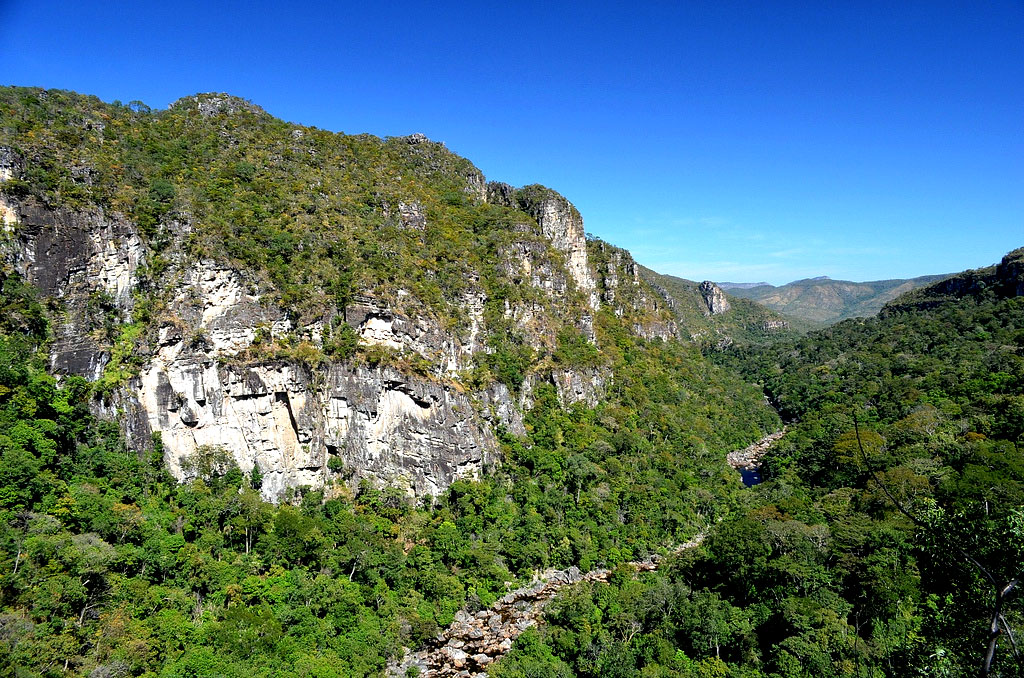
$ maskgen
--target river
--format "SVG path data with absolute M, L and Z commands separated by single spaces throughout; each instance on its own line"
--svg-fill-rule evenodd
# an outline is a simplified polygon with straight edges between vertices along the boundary
M 740 473 L 743 484 L 747 487 L 751 487 L 760 483 L 762 479 L 760 472 L 760 463 L 761 459 L 771 446 L 785 434 L 786 428 L 779 431 L 768 434 L 756 442 L 742 449 L 732 451 L 727 456 L 728 463 Z

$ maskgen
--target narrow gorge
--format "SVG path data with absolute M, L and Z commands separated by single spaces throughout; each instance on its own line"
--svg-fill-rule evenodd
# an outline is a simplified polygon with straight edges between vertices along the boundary
M 404 678 L 413 675 L 423 678 L 480 678 L 487 675 L 487 667 L 498 661 L 511 649 L 516 638 L 525 630 L 543 623 L 543 613 L 546 606 L 566 587 L 584 584 L 606 583 L 613 572 L 608 568 L 600 568 L 583 573 L 576 566 L 563 570 L 549 570 L 542 573 L 529 585 L 509 592 L 489 608 L 473 613 L 458 611 L 452 624 L 441 632 L 422 649 L 404 654 L 400 661 L 391 663 L 386 671 L 389 678 Z M 624 563 L 619 567 L 635 573 L 656 571 L 666 557 L 655 554 L 643 560 Z M 705 538 L 703 532 L 690 540 L 671 549 L 670 555 L 674 556 L 700 545 Z

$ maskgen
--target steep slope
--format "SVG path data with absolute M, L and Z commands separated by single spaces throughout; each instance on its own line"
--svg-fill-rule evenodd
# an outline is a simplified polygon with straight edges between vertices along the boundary
M 49 355 L 53 372 L 83 376 L 96 383 L 97 407 L 117 415 L 132 444 L 140 450 L 159 432 L 168 467 L 179 480 L 193 477 L 196 457 L 223 449 L 240 469 L 261 473 L 265 498 L 280 497 L 299 487 L 326 487 L 344 479 L 353 487 L 364 477 L 402 484 L 412 494 L 437 494 L 459 477 L 473 477 L 498 457 L 498 429 L 521 435 L 536 387 L 551 382 L 564 406 L 603 400 L 615 364 L 614 338 L 623 329 L 640 340 L 672 339 L 676 324 L 662 297 L 642 280 L 626 252 L 592 261 L 580 214 L 565 198 L 545 187 L 488 184 L 473 164 L 420 135 L 386 139 L 330 133 L 277 120 L 249 102 L 216 93 L 183 98 L 164 111 L 110 104 L 64 92 L 10 88 L 0 91 L 2 185 L 6 264 L 61 309 Z
M 834 280 L 824 277 L 794 281 L 783 286 L 759 285 L 751 287 L 727 286 L 729 294 L 755 301 L 771 309 L 817 325 L 830 324 L 848 318 L 873 316 L 888 302 L 907 292 L 943 279 L 948 275 L 931 275 L 914 278 L 861 282 Z
M 780 423 L 757 389 L 708 361 L 693 342 L 676 341 L 677 321 L 626 251 L 584 239 L 582 219 L 569 202 L 550 189 L 487 184 L 471 164 L 418 135 L 394 139 L 334 134 L 275 120 L 250 103 L 222 95 L 189 96 L 165 111 L 106 103 L 65 92 L 0 89 L 0 665 L 20 675 L 285 677 L 379 676 L 403 648 L 424 646 L 463 609 L 481 611 L 547 567 L 595 570 L 643 559 L 686 541 L 729 513 L 742 489 L 724 457 Z
M 811 329 L 810 323 L 788 317 L 729 292 L 725 292 L 714 283 L 709 281 L 698 283 L 673 276 L 663 275 L 642 267 L 641 274 L 662 296 L 673 312 L 682 331 L 693 340 L 705 345 L 722 347 L 735 342 L 743 344 L 758 344 L 794 336 L 799 332 Z

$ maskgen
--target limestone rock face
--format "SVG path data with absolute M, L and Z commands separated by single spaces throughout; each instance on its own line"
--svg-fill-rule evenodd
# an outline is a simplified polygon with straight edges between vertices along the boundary
M 596 345 L 595 314 L 604 297 L 639 337 L 671 338 L 677 331 L 656 297 L 639 278 L 637 265 L 625 251 L 615 251 L 597 268 L 590 263 L 581 215 L 566 199 L 548 188 L 487 184 L 478 169 L 461 169 L 469 199 L 510 206 L 530 216 L 510 214 L 508 237 L 497 240 L 490 272 L 469 270 L 445 312 L 420 302 L 398 282 L 378 298 L 366 293 L 354 295 L 342 310 L 330 306 L 311 319 L 288 314 L 265 279 L 219 260 L 197 257 L 181 246 L 192 229 L 187 211 L 160 227 L 167 237 L 157 259 L 134 222 L 96 207 L 74 211 L 0 193 L 0 262 L 36 286 L 54 309 L 50 367 L 56 375 L 79 375 L 111 386 L 93 404 L 96 415 L 117 420 L 133 448 L 143 450 L 159 432 L 168 469 L 178 480 L 189 480 L 198 455 L 224 451 L 244 473 L 259 469 L 265 499 L 288 500 L 299 486 L 340 491 L 365 479 L 398 486 L 415 495 L 438 494 L 459 478 L 473 477 L 498 459 L 497 428 L 525 436 L 523 417 L 541 383 L 553 385 L 562 403 L 595 406 L 605 397 L 611 374 L 607 367 L 565 367 L 540 361 L 513 390 L 497 381 L 472 389 L 466 377 L 493 348 L 495 331 L 511 331 L 540 356 L 551 355 L 563 329 L 572 329 Z M 221 95 L 199 95 L 173 104 L 201 117 L 266 114 L 246 101 Z M 422 238 L 433 226 L 421 201 L 397 198 L 383 209 L 388 224 Z M 329 337 L 350 330 L 364 350 L 353 360 L 331 359 Z M 9 148 L 0 148 L 0 182 L 20 177 L 24 161 Z M 489 301 L 485 276 L 494 274 L 521 292 Z M 419 134 L 404 138 L 413 147 L 433 143 Z M 145 319 L 135 317 L 139 298 L 147 300 Z M 90 169 L 75 180 L 88 182 Z
M 605 371 L 595 368 L 588 370 L 559 370 L 552 373 L 551 377 L 555 385 L 561 401 L 566 404 L 583 403 L 590 407 L 595 407 L 605 395 L 606 386 L 610 379 L 610 375 Z
M 718 285 L 711 281 L 705 281 L 700 284 L 699 289 L 706 305 L 708 314 L 713 315 L 717 315 L 729 311 L 731 307 L 724 293 Z
M 586 238 L 582 217 L 576 208 L 566 199 L 555 191 L 539 186 L 529 186 L 522 189 L 516 189 L 504 183 L 492 182 L 487 185 L 487 200 L 491 203 L 519 209 L 531 215 L 537 222 L 542 234 L 565 259 L 566 268 L 578 287 L 588 295 L 592 306 L 597 307 L 599 302 L 596 292 L 596 283 L 588 261 Z
M 35 203 L 17 204 L 5 202 L 5 214 L 12 215 L 12 233 L 16 245 L 5 253 L 5 261 L 45 295 L 64 300 L 64 320 L 56 329 L 56 336 L 51 349 L 51 368 L 58 373 L 80 374 L 94 380 L 99 378 L 109 356 L 93 338 L 108 314 L 110 322 L 120 323 L 129 319 L 134 303 L 132 294 L 138 282 L 137 272 L 145 257 L 145 250 L 134 226 L 123 219 L 108 216 L 100 209 L 88 212 L 50 211 Z
M 788 321 L 781 319 L 765 319 L 759 325 L 760 329 L 766 332 L 776 332 L 788 329 L 790 325 Z
M 439 494 L 458 478 L 472 477 L 497 460 L 497 426 L 517 435 L 526 434 L 521 413 L 532 404 L 533 380 L 550 379 L 564 402 L 595 404 L 605 395 L 606 369 L 560 370 L 546 376 L 530 374 L 516 398 L 499 382 L 477 391 L 468 391 L 452 378 L 473 365 L 475 352 L 486 351 L 483 291 L 469 284 L 459 301 L 466 323 L 455 331 L 369 296 L 356 296 L 342 317 L 363 343 L 427 359 L 435 371 L 426 377 L 385 366 L 326 361 L 313 366 L 263 353 L 275 341 L 305 341 L 320 347 L 329 318 L 300 328 L 270 298 L 257 279 L 215 260 L 192 260 L 172 250 L 170 270 L 160 282 L 162 311 L 137 346 L 143 365 L 124 387 L 93 403 L 97 414 L 119 420 L 131 445 L 142 450 L 156 431 L 161 435 L 167 467 L 180 480 L 190 479 L 190 458 L 208 448 L 222 448 L 245 473 L 257 467 L 263 477 L 262 495 L 269 500 L 287 499 L 294 488 L 354 486 L 364 477 L 380 484 L 394 484 L 415 495 Z M 53 210 L 34 202 L 5 201 L 15 226 L 2 247 L 3 260 L 61 306 L 51 352 L 53 372 L 99 379 L 110 359 L 112 339 L 131 318 L 140 286 L 155 284 L 143 276 L 150 254 L 133 223 L 97 209 L 80 212 Z M 531 227 L 499 253 L 504 272 L 549 300 L 565 299 L 570 275 L 549 241 Z M 539 349 L 554 340 L 542 305 L 535 301 L 509 305 L 506 313 Z M 568 203 L 554 201 L 546 219 L 563 219 L 566 227 L 582 233 Z M 396 215 L 416 229 L 422 212 L 410 203 Z M 592 315 L 574 320 L 589 340 L 595 341 Z M 571 253 L 569 238 L 560 242 Z
M 549 239 L 554 247 L 564 255 L 569 273 L 581 290 L 591 294 L 596 286 L 588 264 L 586 241 L 582 217 L 570 202 L 555 192 L 551 192 L 540 200 L 531 195 L 520 199 L 527 212 L 536 219 L 544 236 Z
M 137 429 L 161 432 L 167 466 L 177 479 L 189 479 L 187 459 L 205 446 L 225 449 L 244 472 L 258 466 L 263 478 L 262 494 L 271 501 L 286 498 L 293 487 L 329 487 L 337 481 L 355 484 L 362 478 L 401 487 L 413 495 L 438 494 L 458 478 L 475 476 L 496 457 L 497 444 L 493 431 L 499 423 L 515 433 L 524 431 L 520 412 L 509 406 L 510 396 L 504 386 L 494 386 L 481 393 L 465 393 L 446 382 L 405 375 L 392 368 L 329 362 L 314 367 L 287 361 L 258 359 L 263 342 L 295 333 L 316 344 L 323 339 L 321 325 L 297 328 L 240 273 L 210 261 L 201 261 L 185 273 L 171 307 L 180 324 L 164 324 L 158 331 L 158 348 L 140 373 L 132 393 L 139 403 Z M 345 315 L 363 342 L 430 357 L 446 372 L 465 367 L 471 353 L 466 346 L 423 318 L 410 318 L 366 297 L 358 297 Z
M 492 460 L 496 444 L 489 420 L 478 411 L 469 396 L 446 386 L 409 378 L 391 369 L 329 365 L 319 373 L 295 364 L 275 363 L 225 367 L 180 341 L 163 346 L 140 376 L 138 395 L 148 428 L 161 431 L 169 469 L 178 479 L 188 479 L 186 460 L 202 446 L 216 446 L 229 451 L 240 468 L 246 471 L 258 466 L 263 476 L 263 496 L 275 500 L 286 496 L 290 487 L 325 487 L 339 473 L 352 482 L 365 477 L 405 487 L 411 494 L 437 494 L 459 477 L 473 476 Z M 327 463 L 332 456 L 342 461 L 341 469 Z
M 65 297 L 80 289 L 97 289 L 108 295 L 119 309 L 130 310 L 132 303 L 132 293 L 137 283 L 136 273 L 144 258 L 144 249 L 134 225 L 118 217 L 108 217 L 101 209 L 85 213 L 62 211 L 53 212 L 35 204 L 23 204 L 18 207 L 20 227 L 18 233 L 20 252 L 13 262 L 17 270 L 47 296 Z

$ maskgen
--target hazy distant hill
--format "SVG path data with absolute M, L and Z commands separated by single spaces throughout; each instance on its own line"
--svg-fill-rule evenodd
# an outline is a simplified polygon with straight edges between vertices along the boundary
M 770 284 L 766 282 L 756 282 L 752 283 L 746 282 L 742 283 L 736 282 L 720 282 L 716 284 L 724 290 L 741 289 L 747 289 L 762 286 L 767 286 Z
M 748 287 L 735 283 L 720 284 L 731 295 L 753 300 L 769 308 L 794 317 L 821 323 L 833 323 L 847 318 L 873 316 L 887 303 L 902 294 L 947 278 L 948 274 L 922 276 L 915 278 L 860 282 L 833 280 L 826 277 L 799 280 L 778 287 L 766 284 Z

